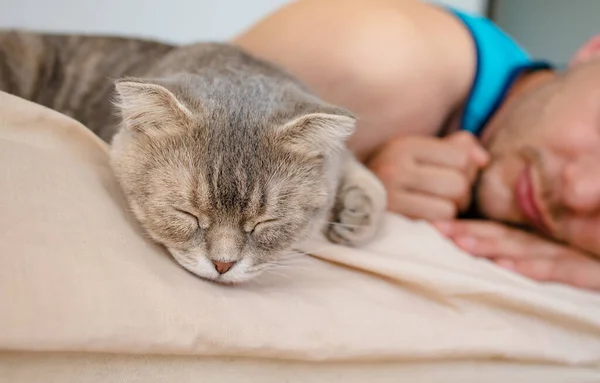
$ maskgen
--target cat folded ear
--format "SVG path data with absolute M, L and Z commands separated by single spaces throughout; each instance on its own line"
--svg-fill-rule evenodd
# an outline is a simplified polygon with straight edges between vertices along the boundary
M 278 135 L 283 141 L 283 145 L 292 151 L 297 152 L 311 156 L 318 156 L 325 155 L 336 152 L 343 149 L 346 139 L 354 133 L 356 120 L 353 116 L 345 112 L 339 113 L 312 113 L 303 115 L 279 127 Z
M 183 127 L 193 119 L 193 114 L 186 106 L 181 103 L 173 93 L 163 86 L 159 85 L 148 80 L 134 79 L 128 78 L 115 81 L 115 85 L 118 97 L 115 101 L 115 105 L 121 113 L 125 126 L 133 131 L 143 132 L 149 134 L 167 131 Z

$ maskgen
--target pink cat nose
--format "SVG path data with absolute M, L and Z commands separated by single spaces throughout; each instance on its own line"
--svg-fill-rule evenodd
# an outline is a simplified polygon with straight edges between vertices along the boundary
M 223 274 L 225 273 L 232 268 L 235 263 L 236 262 L 225 262 L 213 261 L 211 262 L 215 265 L 215 269 L 221 274 Z

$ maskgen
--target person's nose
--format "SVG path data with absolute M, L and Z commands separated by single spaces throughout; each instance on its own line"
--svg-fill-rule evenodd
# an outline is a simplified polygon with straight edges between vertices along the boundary
M 555 185 L 555 187 L 562 188 L 562 197 L 565 207 L 576 213 L 583 214 L 590 214 L 600 209 L 600 156 L 596 156 L 590 157 L 586 156 L 570 162 L 565 166 L 563 174 L 563 185 Z

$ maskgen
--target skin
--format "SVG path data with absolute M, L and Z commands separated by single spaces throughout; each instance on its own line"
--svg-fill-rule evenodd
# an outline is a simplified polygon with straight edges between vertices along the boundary
M 600 37 L 584 43 L 565 72 L 544 71 L 521 75 L 513 85 L 508 96 L 487 125 L 480 140 L 458 129 L 458 117 L 468 95 L 475 71 L 476 56 L 470 35 L 460 22 L 441 8 L 414 0 L 303 0 L 291 4 L 270 15 L 233 41 L 256 55 L 276 63 L 304 82 L 323 98 L 352 110 L 359 118 L 356 132 L 347 144 L 375 173 L 387 188 L 389 210 L 412 218 L 429 220 L 458 245 L 475 256 L 488 258 L 501 266 L 540 281 L 565 283 L 579 288 L 600 290 Z M 474 201 L 487 221 L 456 219 Z M 522 190 L 529 190 L 537 213 L 523 208 Z

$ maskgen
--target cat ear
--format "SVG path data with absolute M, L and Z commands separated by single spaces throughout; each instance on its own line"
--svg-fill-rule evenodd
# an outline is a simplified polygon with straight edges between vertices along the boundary
M 285 124 L 279 128 L 279 137 L 282 138 L 285 146 L 294 151 L 313 156 L 325 155 L 334 152 L 338 151 L 344 147 L 345 140 L 354 133 L 356 121 L 354 117 L 346 113 L 341 114 L 319 113 L 311 113 L 299 117 Z
M 120 110 L 125 126 L 129 129 L 146 133 L 154 133 L 167 130 L 179 128 L 186 125 L 193 119 L 193 115 L 191 111 L 177 99 L 175 95 L 166 88 L 160 85 L 142 80 L 134 79 L 124 79 L 116 81 L 115 85 L 118 97 L 115 103 L 116 107 Z

